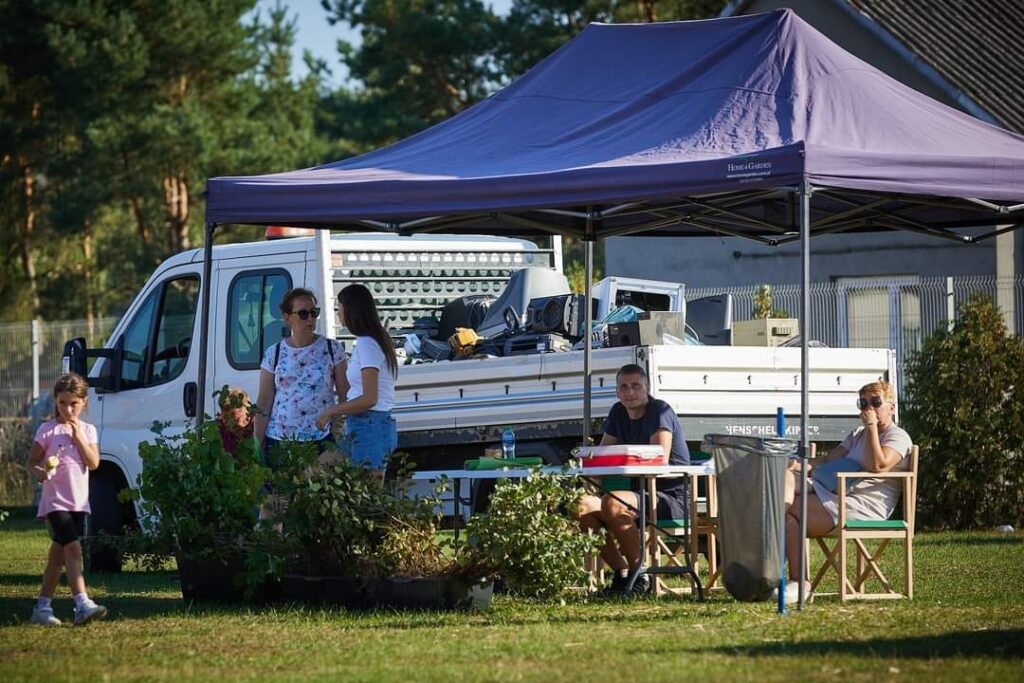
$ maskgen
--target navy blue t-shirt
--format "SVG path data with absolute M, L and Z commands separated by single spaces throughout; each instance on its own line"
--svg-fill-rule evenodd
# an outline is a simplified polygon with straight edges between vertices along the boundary
M 615 438 L 622 444 L 649 444 L 653 435 L 660 429 L 669 430 L 672 434 L 672 444 L 669 457 L 669 465 L 690 465 L 690 456 L 681 424 L 671 406 L 662 400 L 648 397 L 644 415 L 636 420 L 631 419 L 621 402 L 616 402 L 611 409 L 603 425 L 603 432 Z M 685 484 L 685 478 L 673 479 L 658 480 L 658 491 L 664 493 L 682 495 L 682 491 L 676 490 Z
M 644 414 L 640 419 L 634 420 L 630 418 L 625 408 L 620 402 L 616 402 L 611 409 L 603 425 L 603 432 L 617 439 L 622 444 L 649 444 L 653 435 L 660 429 L 666 429 L 672 433 L 672 443 L 669 459 L 669 465 L 690 465 L 690 456 L 681 424 L 671 406 L 662 400 L 649 397 Z

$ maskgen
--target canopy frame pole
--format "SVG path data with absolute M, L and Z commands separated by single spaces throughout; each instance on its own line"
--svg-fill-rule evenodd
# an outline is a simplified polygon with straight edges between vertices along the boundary
M 1024 222 L 1018 223 L 997 226 L 997 230 L 974 237 L 974 242 L 978 243 L 1018 229 L 1024 228 Z
M 591 376 L 592 370 L 592 333 L 593 315 L 591 299 L 591 282 L 593 278 L 593 245 L 595 237 L 595 223 L 600 222 L 600 213 L 589 206 L 586 218 L 584 239 L 585 255 L 583 292 L 584 308 L 584 370 L 583 403 L 582 446 L 590 445 L 592 416 L 591 418 L 592 388 Z
M 205 416 L 207 372 L 208 359 L 210 307 L 212 296 L 212 252 L 217 224 L 208 221 L 205 225 L 203 257 L 203 273 L 201 285 L 201 320 L 197 377 L 197 393 L 195 423 L 196 430 L 201 431 Z
M 801 380 L 800 443 L 801 479 L 800 556 L 797 575 L 798 587 L 798 610 L 802 610 L 806 601 L 805 588 L 805 577 L 807 573 L 807 485 L 809 442 L 808 435 L 809 399 L 809 344 L 810 322 L 810 233 L 811 224 L 810 207 L 813 186 L 805 182 L 800 185 L 798 192 L 799 225 L 801 240 L 801 286 L 800 323 L 801 345 Z

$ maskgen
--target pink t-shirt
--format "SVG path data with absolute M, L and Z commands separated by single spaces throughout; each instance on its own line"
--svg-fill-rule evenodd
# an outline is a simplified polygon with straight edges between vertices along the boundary
M 37 517 L 45 518 L 48 513 L 55 511 L 90 512 L 89 499 L 89 471 L 80 452 L 72 437 L 71 426 L 52 420 L 41 424 L 33 440 L 43 448 L 44 454 L 42 467 L 50 456 L 56 455 L 59 461 L 54 474 L 51 478 L 43 482 Z M 79 420 L 85 443 L 98 444 L 96 428 L 92 424 Z

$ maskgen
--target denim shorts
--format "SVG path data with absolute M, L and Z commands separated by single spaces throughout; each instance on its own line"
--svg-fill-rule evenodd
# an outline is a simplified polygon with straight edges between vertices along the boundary
M 388 458 L 397 447 L 397 424 L 390 411 L 375 411 L 371 410 L 357 415 L 346 416 L 346 435 L 342 440 L 341 449 L 349 458 L 350 462 L 364 465 L 376 470 L 382 470 L 386 468 Z

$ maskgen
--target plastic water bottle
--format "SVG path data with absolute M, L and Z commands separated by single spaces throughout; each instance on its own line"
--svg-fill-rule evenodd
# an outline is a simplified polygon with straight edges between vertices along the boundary
M 515 434 L 511 426 L 505 426 L 502 436 L 502 454 L 504 459 L 511 459 L 515 457 L 515 443 L 516 439 Z

